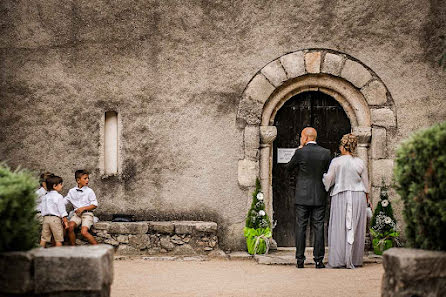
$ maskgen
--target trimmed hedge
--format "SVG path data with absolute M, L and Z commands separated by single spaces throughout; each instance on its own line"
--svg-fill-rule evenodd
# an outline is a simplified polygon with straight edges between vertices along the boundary
M 11 171 L 7 166 L 0 164 L 0 252 L 29 250 L 37 245 L 39 236 L 39 226 L 35 216 L 35 202 L 36 196 L 35 192 L 39 182 L 28 171 L 22 170 Z
M 406 235 L 408 243 L 411 247 L 432 250 L 446 250 L 446 121 L 425 130 L 415 134 L 401 145 L 397 152 L 395 171 L 396 187 L 398 193 L 404 202 L 404 217 L 407 225 L 406 230 Z

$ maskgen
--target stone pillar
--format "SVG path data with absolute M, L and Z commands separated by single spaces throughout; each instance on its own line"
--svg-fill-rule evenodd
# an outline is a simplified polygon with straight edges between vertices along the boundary
M 277 135 L 277 128 L 274 126 L 260 126 L 260 178 L 261 184 L 264 194 L 265 207 L 268 214 L 272 219 L 272 212 L 273 208 L 272 205 L 272 170 L 271 172 L 272 160 L 271 158 L 272 154 L 272 144 L 275 139 Z
M 371 179 L 369 161 L 369 155 L 368 150 L 370 145 L 371 137 L 371 127 L 357 127 L 353 128 L 353 133 L 358 136 L 358 144 L 357 151 L 358 157 L 362 159 L 367 167 L 368 171 L 369 181 L 369 188 L 371 191 Z

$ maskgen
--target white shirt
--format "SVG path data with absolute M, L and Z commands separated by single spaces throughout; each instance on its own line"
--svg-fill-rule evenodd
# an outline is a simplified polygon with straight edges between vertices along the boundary
M 64 200 L 63 196 L 56 191 L 52 190 L 45 195 L 43 197 L 41 205 L 41 214 L 42 216 L 49 215 L 54 215 L 62 218 L 67 216 L 68 215 L 66 211 Z
M 333 196 L 341 192 L 349 190 L 350 191 L 360 191 L 368 193 L 368 178 L 367 169 L 362 159 L 348 155 L 343 155 L 333 159 L 329 167 L 328 172 L 323 175 L 323 182 L 327 192 L 333 186 L 329 195 Z
M 307 145 L 308 144 L 317 144 L 317 142 L 315 141 L 309 141 L 305 144 Z
M 86 186 L 82 187 L 80 190 L 77 186 L 69 190 L 68 195 L 65 197 L 66 205 L 69 201 L 73 206 L 75 211 L 79 208 L 88 206 L 93 205 L 98 206 L 98 203 L 94 191 L 90 188 Z
M 36 210 L 39 212 L 41 212 L 41 206 L 42 198 L 47 192 L 44 187 L 41 187 L 35 192 L 37 196 L 36 201 Z

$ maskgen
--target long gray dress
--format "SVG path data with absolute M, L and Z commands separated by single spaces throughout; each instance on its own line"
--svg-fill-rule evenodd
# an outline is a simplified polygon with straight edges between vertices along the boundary
M 367 168 L 361 159 L 347 155 L 343 155 L 333 160 L 327 173 L 324 174 L 323 181 L 327 191 L 331 188 L 330 194 L 331 198 L 331 204 L 328 234 L 328 245 L 329 249 L 328 262 L 328 267 L 339 267 L 354 268 L 363 264 L 364 244 L 365 239 L 367 215 L 366 214 L 366 195 L 368 184 Z

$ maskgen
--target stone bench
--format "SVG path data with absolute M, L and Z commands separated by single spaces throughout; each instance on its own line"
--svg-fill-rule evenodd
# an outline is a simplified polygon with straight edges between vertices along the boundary
M 98 296 L 105 297 L 110 296 L 110 289 L 113 279 L 113 248 L 107 245 L 96 245 L 98 246 L 64 247 L 52 248 L 44 249 L 40 248 L 31 250 L 26 252 L 9 252 L 0 254 L 0 297 L 7 296 L 52 296 L 89 297 Z
M 217 225 L 215 222 L 193 221 L 151 221 L 129 222 L 117 222 L 101 221 L 93 225 L 91 230 L 93 235 L 99 243 L 111 244 L 115 249 L 117 255 L 153 255 L 160 254 L 187 255 L 208 254 L 218 249 Z M 87 243 L 78 236 L 77 244 L 83 244 Z

